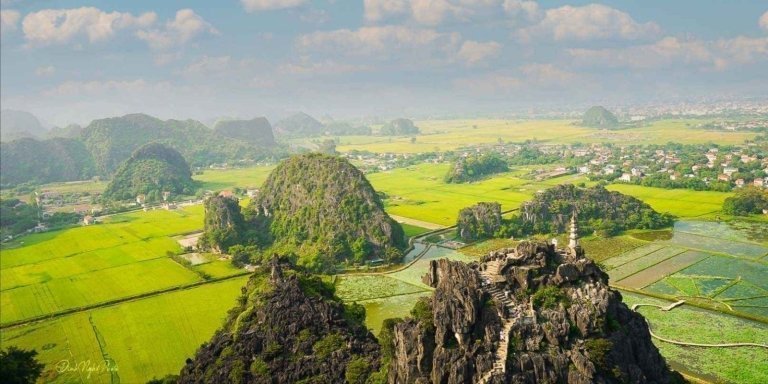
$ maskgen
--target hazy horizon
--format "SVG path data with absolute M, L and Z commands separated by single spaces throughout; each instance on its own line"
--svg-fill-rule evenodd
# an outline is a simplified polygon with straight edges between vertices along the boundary
M 29 111 L 50 124 L 87 123 L 93 119 L 141 112 L 164 118 L 211 120 L 223 116 L 248 118 L 261 115 L 272 116 L 294 111 L 332 117 L 497 115 L 534 108 L 563 109 L 596 104 L 617 105 L 705 100 L 765 98 L 768 94 L 768 6 L 759 0 L 734 3 L 669 2 L 469 0 L 446 1 L 369 0 L 357 2 L 293 0 L 235 0 L 213 7 L 202 1 L 186 2 L 34 1 L 2 0 L 2 108 Z

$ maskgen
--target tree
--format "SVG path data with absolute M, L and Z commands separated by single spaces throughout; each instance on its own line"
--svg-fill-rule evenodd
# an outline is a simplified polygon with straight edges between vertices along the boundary
M 746 187 L 737 191 L 735 195 L 726 199 L 723 204 L 723 212 L 730 215 L 745 216 L 762 213 L 762 209 L 768 209 L 768 191 L 753 187 Z
M 42 373 L 44 364 L 38 362 L 35 357 L 38 353 L 34 350 L 26 350 L 20 349 L 11 345 L 8 349 L 0 352 L 0 375 L 3 379 L 3 383 L 12 384 L 28 384 L 35 383 Z

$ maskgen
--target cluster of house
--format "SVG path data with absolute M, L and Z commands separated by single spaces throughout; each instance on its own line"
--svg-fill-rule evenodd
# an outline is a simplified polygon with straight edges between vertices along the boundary
M 751 173 L 745 172 L 746 168 L 763 170 L 763 173 L 768 174 L 768 157 L 761 158 L 754 154 L 748 154 L 739 149 L 726 153 L 721 153 L 718 148 L 711 148 L 700 154 L 702 159 L 706 157 L 707 163 L 699 162 L 692 165 L 688 172 L 680 173 L 678 165 L 688 159 L 684 159 L 684 155 L 673 149 L 664 149 L 646 150 L 635 148 L 630 150 L 620 149 L 620 155 L 616 156 L 612 150 L 598 146 L 597 148 L 579 149 L 573 151 L 574 156 L 592 156 L 591 160 L 577 168 L 578 173 L 610 176 L 621 173 L 616 180 L 622 182 L 632 182 L 652 172 L 668 174 L 669 180 L 679 180 L 683 178 L 699 178 L 708 183 L 715 180 L 727 182 L 738 188 L 751 184 L 757 187 L 764 188 L 768 187 L 768 178 L 762 175 L 750 177 Z M 716 177 L 701 176 L 702 171 L 706 169 L 718 171 Z

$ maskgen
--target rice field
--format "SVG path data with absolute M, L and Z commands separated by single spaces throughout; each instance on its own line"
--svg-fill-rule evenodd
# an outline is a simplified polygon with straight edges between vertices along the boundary
M 666 189 L 626 184 L 611 184 L 606 187 L 606 189 L 619 192 L 636 197 L 648 204 L 657 211 L 669 213 L 681 218 L 692 218 L 720 212 L 722 208 L 722 203 L 732 193 L 708 191 L 697 191 L 681 189 Z
M 750 225 L 679 221 L 669 239 L 655 241 L 603 261 L 612 282 L 616 286 L 642 290 L 654 294 L 660 294 L 695 302 L 729 313 L 741 314 L 753 318 L 768 320 L 768 266 L 764 258 L 768 247 L 744 240 L 749 236 L 756 239 L 752 233 L 756 229 Z
M 200 344 L 210 339 L 215 331 L 222 323 L 227 311 L 235 305 L 235 300 L 247 278 L 242 277 L 110 306 L 64 316 L 46 321 L 5 329 L 0 334 L 2 345 L 12 345 L 39 351 L 38 359 L 46 365 L 43 376 L 44 382 L 61 383 L 81 382 L 96 383 L 110 383 L 114 382 L 135 383 L 145 382 L 151 378 L 180 372 L 186 358 L 192 356 Z M 67 363 L 73 366 L 79 363 L 99 369 L 92 372 L 81 370 L 58 372 L 57 368 Z M 107 365 L 115 369 L 113 373 L 103 368 Z
M 503 210 L 516 208 L 523 202 L 529 199 L 538 189 L 526 185 L 528 181 L 506 174 L 500 174 L 474 183 L 458 184 L 445 184 L 443 178 L 451 164 L 421 164 L 413 167 L 396 169 L 390 171 L 370 174 L 366 176 L 377 191 L 386 193 L 389 197 L 384 201 L 387 212 L 396 215 L 448 226 L 455 225 L 459 209 L 484 201 L 501 203 Z
M 654 332 L 663 337 L 685 342 L 712 343 L 747 342 L 768 344 L 768 324 L 743 319 L 713 311 L 703 310 L 684 305 L 668 312 L 662 311 L 652 307 L 640 307 L 639 311 L 649 322 Z M 680 346 L 653 339 L 654 344 L 658 347 L 665 358 L 674 368 L 706 379 L 711 382 L 755 384 L 768 382 L 768 356 L 763 348 L 749 347 L 725 348 L 705 348 Z M 636 303 L 645 303 L 665 306 L 671 302 L 625 292 L 622 292 L 623 300 L 629 306 Z
M 538 141 L 550 143 L 599 142 L 620 144 L 664 144 L 668 142 L 697 143 L 706 143 L 710 142 L 738 144 L 743 143 L 746 139 L 754 137 L 755 133 L 741 132 L 724 132 L 701 130 L 694 127 L 701 120 L 665 120 L 653 122 L 645 127 L 614 131 L 601 131 L 576 125 L 573 120 L 520 120 L 473 119 L 469 120 L 422 120 L 414 122 L 422 132 L 418 135 L 410 135 L 398 137 L 354 136 L 341 137 L 337 150 L 344 152 L 355 150 L 365 150 L 374 152 L 411 153 L 452 150 L 472 144 L 490 144 L 497 143 L 499 139 L 503 141 L 521 142 L 532 138 Z M 411 137 L 415 137 L 416 141 L 411 144 Z
M 170 237 L 199 229 L 202 224 L 202 206 L 193 206 L 174 211 L 157 210 L 147 212 L 139 211 L 107 217 L 103 223 L 26 236 L 3 248 L 0 260 L 0 301 L 3 309 L 0 313 L 0 323 L 5 324 L 61 311 L 93 305 L 201 281 L 200 275 L 180 265 L 168 257 L 168 253 L 178 253 L 179 245 Z

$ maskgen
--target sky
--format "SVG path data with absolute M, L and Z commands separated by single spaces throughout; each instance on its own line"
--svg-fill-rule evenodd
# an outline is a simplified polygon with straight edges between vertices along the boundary
M 5 108 L 30 111 L 49 124 L 88 123 L 91 119 L 141 112 L 165 118 L 210 120 L 222 116 L 246 118 L 264 115 L 271 117 L 295 111 L 339 118 L 370 116 L 448 117 L 502 114 L 509 111 L 600 104 L 605 105 L 768 96 L 768 5 L 765 1 L 655 0 L 619 1 L 441 0 L 343 0 L 93 1 L 1 0 L 0 104 Z

